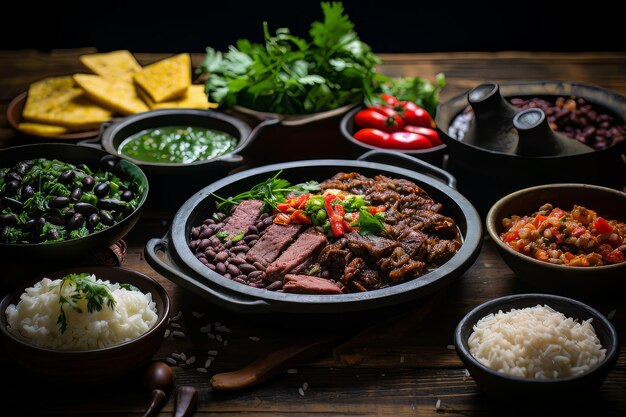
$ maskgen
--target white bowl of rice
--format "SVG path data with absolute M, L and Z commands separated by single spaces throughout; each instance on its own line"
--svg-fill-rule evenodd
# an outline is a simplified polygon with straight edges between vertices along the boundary
M 587 398 L 600 387 L 617 360 L 618 352 L 618 338 L 615 328 L 603 314 L 583 303 L 566 297 L 543 294 L 521 294 L 498 298 L 480 305 L 468 313 L 459 323 L 455 332 L 455 346 L 459 356 L 480 388 L 495 397 L 506 400 L 523 398 L 525 402 L 533 403 L 567 397 L 575 401 Z
M 31 371 L 71 384 L 79 384 L 109 380 L 138 368 L 149 361 L 158 350 L 163 340 L 170 308 L 169 298 L 163 287 L 150 277 L 124 268 L 88 266 L 49 273 L 28 283 L 11 294 L 4 297 L 0 303 L 0 333 L 7 351 L 24 367 Z

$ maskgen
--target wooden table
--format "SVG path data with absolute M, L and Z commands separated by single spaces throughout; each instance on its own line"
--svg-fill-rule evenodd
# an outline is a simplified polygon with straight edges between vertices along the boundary
M 440 294 L 427 317 L 415 329 L 388 343 L 369 343 L 369 357 L 354 367 L 341 366 L 329 351 L 313 360 L 291 366 L 292 370 L 254 387 L 226 393 L 212 391 L 208 380 L 212 374 L 238 369 L 260 356 L 289 343 L 297 332 L 274 326 L 271 321 L 259 326 L 258 321 L 220 309 L 156 274 L 143 259 L 143 248 L 147 238 L 163 236 L 175 210 L 149 207 L 126 239 L 129 251 L 122 266 L 148 274 L 164 285 L 172 299 L 174 315 L 183 312 L 177 323 L 185 332 L 186 338 L 167 338 L 155 358 L 163 360 L 173 352 L 184 352 L 188 358 L 195 356 L 195 363 L 174 367 L 176 385 L 193 385 L 201 392 L 197 415 L 238 415 L 242 413 L 277 416 L 312 415 L 326 416 L 355 415 L 423 416 L 444 414 L 481 415 L 501 415 L 518 411 L 518 404 L 502 404 L 481 392 L 465 371 L 452 346 L 454 328 L 464 314 L 479 303 L 504 295 L 533 291 L 518 281 L 496 252 L 492 243 L 486 238 L 480 257 L 470 270 Z M 384 55 L 383 72 L 390 75 L 418 75 L 431 79 L 440 71 L 446 74 L 448 85 L 442 96 L 445 100 L 485 80 L 534 79 L 564 79 L 593 83 L 626 94 L 626 53 L 542 54 L 504 52 L 500 53 L 459 53 L 412 55 Z M 138 376 L 133 374 L 123 380 L 97 387 L 60 387 L 29 376 L 4 355 L 0 354 L 4 380 L 0 396 L 0 415 L 13 415 L 8 410 L 19 411 L 18 415 L 96 415 L 103 416 L 142 415 L 149 395 L 141 389 Z M 0 52 L 0 147 L 19 145 L 27 140 L 18 136 L 6 123 L 5 113 L 8 102 L 33 81 L 48 75 L 73 73 L 80 70 L 77 56 L 90 50 L 69 50 L 45 54 L 32 51 Z M 585 415 L 626 415 L 626 303 L 622 294 L 586 300 L 605 314 L 615 311 L 612 320 L 621 336 L 622 347 L 617 365 L 595 397 L 574 409 L 560 405 L 554 409 L 544 408 L 524 412 L 555 415 L 580 411 Z M 231 331 L 214 331 L 213 339 L 200 332 L 200 327 L 218 322 Z M 163 55 L 137 54 L 142 63 L 152 62 Z M 171 398 L 160 415 L 172 415 L 173 403 Z M 323 134 L 335 135 L 339 144 L 335 121 Z M 210 355 L 214 358 L 205 374 L 195 369 L 206 365 Z M 11 280 L 4 268 L 0 273 L 5 283 Z M 193 61 L 197 66 L 203 55 L 193 55 Z M 21 267 L 0 259 L 14 269 Z

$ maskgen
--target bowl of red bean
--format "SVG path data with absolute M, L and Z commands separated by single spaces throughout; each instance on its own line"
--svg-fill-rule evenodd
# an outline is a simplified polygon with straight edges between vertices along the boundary
M 435 119 L 440 138 L 446 145 L 449 156 L 447 169 L 460 180 L 458 186 L 483 215 L 500 198 L 520 188 L 547 183 L 587 183 L 621 189 L 626 185 L 626 167 L 623 156 L 626 152 L 626 97 L 613 91 L 592 85 L 563 81 L 520 81 L 499 84 L 494 82 L 482 84 L 440 105 Z M 485 181 L 489 181 L 489 187 L 484 187 Z
M 486 221 L 488 232 L 501 256 L 520 279 L 536 289 L 560 294 L 591 293 L 597 290 L 606 291 L 626 287 L 626 193 L 604 187 L 586 184 L 548 184 L 523 189 L 508 195 L 494 204 L 488 213 Z

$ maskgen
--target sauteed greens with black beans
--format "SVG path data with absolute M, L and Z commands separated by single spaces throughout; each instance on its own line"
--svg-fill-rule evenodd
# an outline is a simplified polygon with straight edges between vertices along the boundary
M 112 172 L 103 168 L 94 170 L 83 164 L 77 166 L 54 159 L 39 158 L 20 162 L 10 168 L 0 168 L 0 243 L 38 243 L 62 241 L 83 237 L 111 226 L 122 220 L 137 208 L 142 192 L 139 186 L 130 181 L 122 179 Z M 106 166 L 107 161 L 105 156 L 100 165 Z

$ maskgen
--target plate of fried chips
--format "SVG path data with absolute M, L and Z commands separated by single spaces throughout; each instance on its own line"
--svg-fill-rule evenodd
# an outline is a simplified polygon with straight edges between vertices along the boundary
M 20 94 L 10 103 L 7 113 L 8 121 L 14 128 L 28 136 L 64 140 L 78 140 L 97 135 L 100 124 L 116 117 L 145 112 L 155 109 L 172 108 L 190 108 L 205 109 L 218 107 L 215 103 L 209 103 L 202 84 L 192 84 L 190 55 L 185 53 L 172 56 L 142 67 L 128 50 L 83 55 L 79 58 L 84 67 L 91 72 L 45 78 L 31 84 L 27 92 Z

